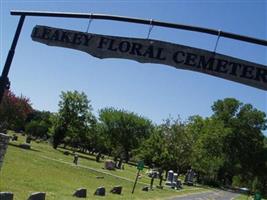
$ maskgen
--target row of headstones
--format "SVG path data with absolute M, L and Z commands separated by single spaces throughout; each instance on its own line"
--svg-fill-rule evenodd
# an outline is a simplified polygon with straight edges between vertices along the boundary
M 37 193 L 33 193 L 29 196 L 28 200 L 45 200 L 46 193 L 42 192 L 35 192 Z M 84 188 L 79 188 L 74 192 L 73 196 L 81 198 L 86 198 L 87 196 L 87 190 Z M 13 200 L 14 196 L 15 195 L 11 192 L 0 192 L 0 200 Z M 95 192 L 94 195 L 103 196 L 105 196 L 106 192 L 106 191 L 105 187 L 98 187 Z M 122 186 L 116 186 L 112 188 L 110 192 L 114 194 L 121 194 L 122 190 Z
M 74 192 L 73 196 L 78 197 L 85 198 L 87 195 L 87 190 L 84 188 L 80 188 L 78 189 Z M 98 187 L 95 192 L 94 195 L 103 196 L 105 196 L 106 192 L 106 191 L 105 187 Z M 117 186 L 113 187 L 110 191 L 111 193 L 116 194 L 121 194 L 122 192 L 122 186 Z
M 182 184 L 180 180 L 178 180 L 178 173 L 174 173 L 173 170 L 169 170 L 167 176 L 166 185 L 168 185 L 172 187 L 178 188 L 182 188 Z M 193 185 L 194 180 L 193 180 L 195 175 L 194 171 L 191 169 L 187 172 L 184 183 L 188 185 Z
M 28 200 L 45 200 L 45 195 L 47 195 L 43 192 L 35 192 L 37 193 L 33 193 L 29 196 Z M 15 195 L 11 192 L 0 192 L 0 200 L 13 200 L 14 196 Z

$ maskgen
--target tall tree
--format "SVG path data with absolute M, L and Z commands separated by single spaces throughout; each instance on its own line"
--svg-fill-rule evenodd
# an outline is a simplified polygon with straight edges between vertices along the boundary
M 96 123 L 96 119 L 92 113 L 92 106 L 90 105 L 86 95 L 82 92 L 80 93 L 77 91 L 69 91 L 65 92 L 62 92 L 60 96 L 59 107 L 59 111 L 56 119 L 54 119 L 54 126 L 55 124 L 54 131 L 54 147 L 56 148 L 58 144 L 62 143 L 64 138 L 67 143 L 73 147 L 85 148 L 87 146 L 88 140 L 90 133 L 94 132 L 94 130 Z
M 1 104 L 0 107 L 0 127 L 2 130 L 5 129 L 9 129 L 17 131 L 24 130 L 27 117 L 33 110 L 31 106 L 29 98 L 26 97 L 22 95 L 21 96 L 17 96 L 12 92 L 10 90 L 6 90 Z
M 167 119 L 164 123 L 157 127 L 151 136 L 145 141 L 137 152 L 140 157 L 145 160 L 146 164 L 154 164 L 159 167 L 165 170 L 170 170 L 168 169 L 176 170 L 182 172 L 186 170 L 191 165 L 190 160 L 192 152 L 192 147 L 194 140 L 194 138 L 191 132 L 186 130 L 186 124 L 179 119 L 174 120 L 172 119 Z
M 134 113 L 122 110 L 117 110 L 113 108 L 106 108 L 99 111 L 99 119 L 103 130 L 106 134 L 109 140 L 112 147 L 113 153 L 115 156 L 123 156 L 127 163 L 128 159 L 129 161 L 130 156 L 129 154 L 132 150 L 138 148 L 142 140 L 148 138 L 153 128 L 151 121 L 138 115 Z
M 248 181 L 252 181 L 259 171 L 256 163 L 259 162 L 259 158 L 262 151 L 263 153 L 264 143 L 264 137 L 262 131 L 266 129 L 266 125 L 267 121 L 265 113 L 254 108 L 249 104 L 244 104 L 235 99 L 231 98 L 227 98 L 223 100 L 216 101 L 212 107 L 212 109 L 214 112 L 212 118 L 222 121 L 224 124 L 224 126 L 230 130 L 223 141 L 224 145 L 224 150 L 226 158 L 225 162 L 220 174 L 221 177 L 228 177 L 230 181 L 234 175 L 238 175 L 244 180 Z

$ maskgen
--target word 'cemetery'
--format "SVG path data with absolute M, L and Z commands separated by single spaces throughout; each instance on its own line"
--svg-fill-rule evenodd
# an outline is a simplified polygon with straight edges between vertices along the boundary
M 195 71 L 204 73 L 252 86 L 260 89 L 267 90 L 267 67 L 263 65 L 258 64 L 212 52 L 205 50 L 161 41 L 144 39 L 109 36 L 81 32 L 36 25 L 32 32 L 32 40 L 52 46 L 57 46 L 75 49 L 86 52 L 97 58 L 122 58 L 134 60 L 143 63 L 156 63 L 168 65 L 177 68 Z

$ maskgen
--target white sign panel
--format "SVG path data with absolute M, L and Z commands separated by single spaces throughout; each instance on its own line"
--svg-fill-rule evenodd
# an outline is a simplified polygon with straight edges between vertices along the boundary
M 36 25 L 31 34 L 32 40 L 52 46 L 56 46 L 74 49 L 86 52 L 95 57 L 103 59 L 104 58 L 119 58 L 135 60 L 135 61 L 143 63 L 157 63 L 172 66 L 178 69 L 182 69 L 195 71 L 211 75 L 233 81 L 261 89 L 267 90 L 267 67 L 259 64 L 212 52 L 196 48 L 156 40 L 110 36 L 68 30 Z

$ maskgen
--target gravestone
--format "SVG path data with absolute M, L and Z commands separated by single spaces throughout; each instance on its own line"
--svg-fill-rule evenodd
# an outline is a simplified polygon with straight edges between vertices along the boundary
M 114 194 L 121 194 L 122 190 L 122 186 L 116 186 L 112 188 L 110 192 Z
M 32 138 L 29 136 L 27 136 L 26 139 L 26 143 L 29 144 L 31 143 Z
M 74 157 L 73 163 L 76 165 L 78 164 L 78 157 L 79 159 L 78 153 L 77 155 L 75 152 Z
M 105 169 L 112 170 L 116 169 L 115 168 L 115 162 L 111 160 L 106 160 L 105 163 Z
M 194 180 L 193 180 L 195 175 L 194 171 L 192 169 L 188 170 L 188 171 L 185 178 L 185 184 L 192 186 L 194 182 Z
M 87 194 L 87 190 L 84 188 L 80 188 L 78 189 L 74 192 L 73 196 L 81 198 L 86 198 Z
M 31 145 L 27 143 L 23 143 L 25 144 L 20 144 L 19 146 L 24 149 L 31 149 Z
M 102 187 L 98 187 L 95 192 L 94 195 L 103 196 L 105 196 L 105 187 L 101 186 Z
M 0 200 L 13 200 L 14 195 L 13 194 L 12 192 L 0 192 Z
M 13 141 L 17 141 L 18 140 L 18 136 L 14 134 L 13 133 L 12 140 Z
M 10 137 L 2 133 L 0 133 L 0 171 L 3 164 L 4 156 L 6 152 L 8 145 L 9 139 Z
M 176 173 L 173 174 L 172 186 L 175 187 L 177 186 L 178 174 Z
M 46 193 L 42 192 L 34 192 L 36 193 L 32 193 L 29 197 L 28 200 L 45 200 Z
M 177 179 L 176 186 L 177 191 L 178 189 L 182 189 L 183 188 L 182 185 L 182 181 L 179 179 Z
M 168 173 L 166 183 L 166 185 L 172 185 L 174 172 L 172 171 L 174 170 L 169 170 Z
M 142 189 L 142 191 L 149 191 L 149 187 L 148 186 L 144 186 Z

